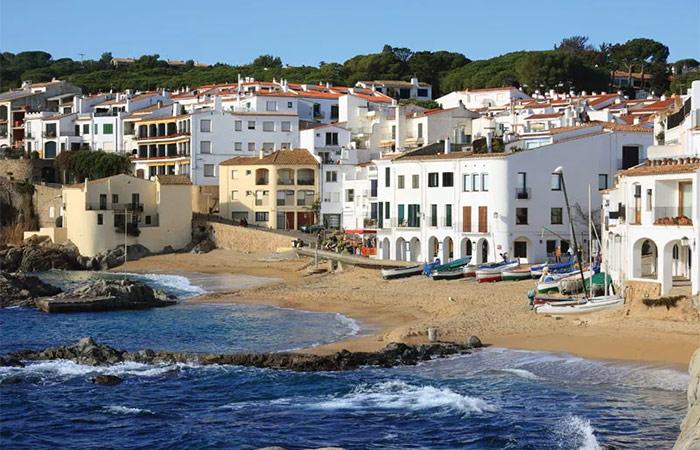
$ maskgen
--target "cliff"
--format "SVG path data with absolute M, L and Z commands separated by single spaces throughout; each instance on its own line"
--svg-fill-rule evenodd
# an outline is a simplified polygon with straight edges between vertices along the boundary
M 690 380 L 687 393 L 688 403 L 688 408 L 686 416 L 681 426 L 681 433 L 672 450 L 700 450 L 700 348 L 698 348 L 691 359 L 689 368 Z

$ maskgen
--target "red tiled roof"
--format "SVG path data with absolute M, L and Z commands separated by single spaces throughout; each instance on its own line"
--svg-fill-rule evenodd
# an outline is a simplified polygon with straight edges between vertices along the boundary
M 696 157 L 685 157 L 683 158 L 669 158 L 653 160 L 647 160 L 645 165 L 628 169 L 619 173 L 619 175 L 626 176 L 661 175 L 666 174 L 691 173 L 700 170 L 700 158 Z
M 283 165 L 319 165 L 319 163 L 313 155 L 307 149 L 293 149 L 291 150 L 284 150 L 276 151 L 262 157 L 235 157 L 220 163 L 221 166 L 242 165 L 272 165 L 276 164 Z
M 541 114 L 535 114 L 528 117 L 523 120 L 531 120 L 544 119 L 557 118 L 563 116 L 563 113 L 559 112 L 561 113 Z

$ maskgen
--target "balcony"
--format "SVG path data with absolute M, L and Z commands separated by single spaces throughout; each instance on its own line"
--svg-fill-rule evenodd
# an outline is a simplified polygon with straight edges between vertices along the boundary
M 94 203 L 86 203 L 85 210 L 104 211 L 116 211 L 139 212 L 144 212 L 144 207 L 143 203 L 110 203 L 106 204 Z
M 404 218 L 400 220 L 398 218 L 384 219 L 383 224 L 383 228 L 387 228 L 391 227 L 398 228 L 420 228 L 420 221 L 421 223 L 420 217 L 414 217 L 410 218 Z
M 676 206 L 671 206 L 667 207 L 653 207 L 654 217 L 654 225 L 671 226 L 692 226 L 693 224 L 691 217 L 692 213 L 692 206 L 686 206 L 682 207 Z
M 520 188 L 520 187 L 515 189 L 515 199 L 521 200 L 526 199 L 531 199 L 531 189 L 529 188 Z
M 41 135 L 45 138 L 56 138 L 57 136 L 57 132 L 55 131 L 44 131 Z

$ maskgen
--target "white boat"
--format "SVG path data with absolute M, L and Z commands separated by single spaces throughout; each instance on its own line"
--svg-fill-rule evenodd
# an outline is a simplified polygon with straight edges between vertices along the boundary
M 420 265 L 406 267 L 390 269 L 381 269 L 382 276 L 385 280 L 402 278 L 409 277 L 422 274 L 424 266 L 423 264 Z
M 478 269 L 478 266 L 469 264 L 470 265 L 463 266 L 463 269 L 464 277 L 474 277 L 477 269 Z
M 570 315 L 587 314 L 605 310 L 620 308 L 624 306 L 624 298 L 618 295 L 608 295 L 606 296 L 595 297 L 588 299 L 582 298 L 577 301 L 575 300 L 564 302 L 549 303 L 536 306 L 535 310 L 537 314 L 556 316 Z
M 511 261 L 506 261 L 499 263 L 481 265 L 475 272 L 477 280 L 481 282 L 499 281 L 502 275 L 502 271 L 517 268 L 520 264 L 518 260 L 513 260 Z
M 559 273 L 550 273 L 540 278 L 540 281 L 536 282 L 536 289 L 538 294 L 544 294 L 559 291 L 560 283 L 566 280 L 579 278 L 580 280 L 581 275 L 579 270 L 569 271 L 571 272 Z M 587 270 L 583 272 L 584 279 L 589 279 L 595 271 Z

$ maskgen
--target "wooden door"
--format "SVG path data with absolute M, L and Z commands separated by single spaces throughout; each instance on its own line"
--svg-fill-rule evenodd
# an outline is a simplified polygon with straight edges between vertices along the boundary
M 463 215 L 462 219 L 463 225 L 463 232 L 471 232 L 471 208 L 470 206 L 466 206 L 464 207 L 463 208 Z
M 678 217 L 690 217 L 692 212 L 692 182 L 679 182 L 679 186 Z
M 287 212 L 285 213 L 286 219 L 286 228 L 289 229 L 295 229 L 295 213 L 293 212 Z
M 300 227 L 304 225 L 312 225 L 314 222 L 314 214 L 311 212 L 299 212 L 297 213 L 298 223 L 298 227 Z
M 488 231 L 488 227 L 487 223 L 488 217 L 488 208 L 485 206 L 480 206 L 479 209 L 479 225 L 478 232 L 481 233 L 487 233 Z
M 635 197 L 635 224 L 641 224 L 641 197 Z

